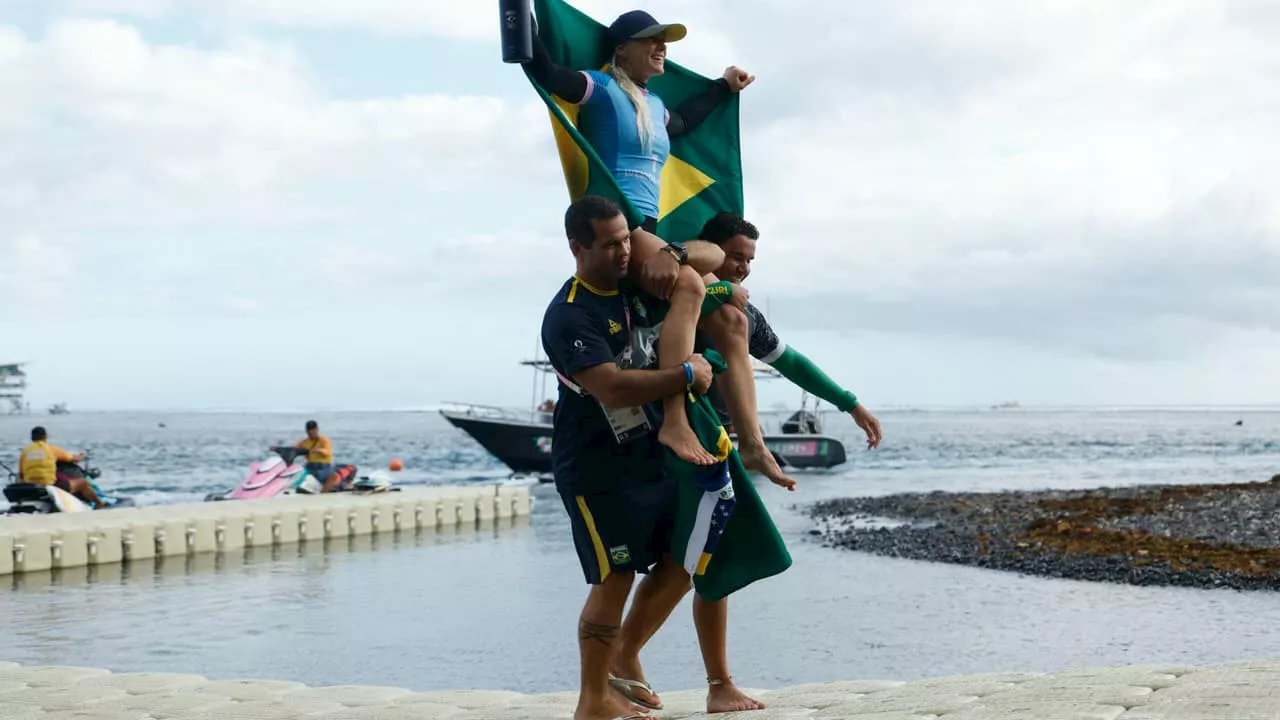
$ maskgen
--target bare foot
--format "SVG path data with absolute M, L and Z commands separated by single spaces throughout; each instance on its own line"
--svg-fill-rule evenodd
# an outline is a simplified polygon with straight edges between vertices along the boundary
M 648 711 L 644 708 L 624 700 L 615 693 L 611 693 L 600 699 L 588 698 L 580 695 L 579 700 L 573 716 L 574 720 L 615 720 L 622 718 L 644 716 Z
M 750 471 L 758 472 L 765 475 L 770 481 L 793 492 L 797 482 L 786 475 L 778 464 L 771 451 L 766 447 L 754 447 L 739 443 L 739 454 L 745 468 Z
M 663 422 L 658 434 L 658 442 L 670 449 L 679 457 L 688 462 L 699 465 L 713 465 L 717 461 L 701 444 L 687 422 L 676 422 L 668 419 Z
M 765 704 L 746 695 L 729 679 L 722 684 L 710 686 L 706 706 L 708 714 L 741 711 L 761 710 L 766 708 Z

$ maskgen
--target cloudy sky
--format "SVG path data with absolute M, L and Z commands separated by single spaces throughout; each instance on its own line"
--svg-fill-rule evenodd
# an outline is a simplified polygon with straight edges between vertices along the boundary
M 518 68 L 500 63 L 493 3 L 448 0 L 0 0 L 0 361 L 29 360 L 34 406 L 65 399 L 74 408 L 364 408 L 425 406 L 448 400 L 524 405 L 531 377 L 515 363 L 534 352 L 542 308 L 572 267 L 559 224 L 567 200 L 545 111 Z M 1016 399 L 1026 404 L 1280 404 L 1280 107 L 1277 5 L 1259 1 L 1098 2 L 1065 0 L 853 2 L 830 0 L 651 0 L 648 10 L 691 27 L 670 57 L 710 77 L 735 62 L 758 74 L 742 108 L 747 211 L 764 233 L 750 289 L 781 335 L 875 407 L 986 404 Z M 605 23 L 630 6 L 615 0 L 578 0 L 577 6 Z M 796 391 L 776 381 L 761 388 L 761 404 L 796 400 Z

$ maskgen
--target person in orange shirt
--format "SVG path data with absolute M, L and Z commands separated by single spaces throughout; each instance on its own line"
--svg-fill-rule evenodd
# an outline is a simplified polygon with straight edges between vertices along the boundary
M 320 434 L 317 422 L 313 420 L 308 420 L 305 426 L 307 437 L 297 443 L 296 447 L 308 450 L 306 470 L 323 484 L 322 493 L 327 493 L 332 491 L 339 478 L 334 474 L 332 444 L 330 438 Z
M 32 429 L 30 437 L 32 442 L 21 451 L 18 466 L 18 481 L 45 486 L 52 485 L 72 494 L 95 508 L 102 508 L 104 504 L 91 485 L 84 478 L 61 476 L 57 473 L 57 462 L 78 462 L 86 458 L 86 454 L 82 452 L 75 455 L 47 442 L 47 432 L 44 427 L 38 426 Z

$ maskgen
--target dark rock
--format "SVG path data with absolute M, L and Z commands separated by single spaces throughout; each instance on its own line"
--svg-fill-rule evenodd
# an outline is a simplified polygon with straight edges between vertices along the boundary
M 992 493 L 930 493 L 828 500 L 811 506 L 808 512 L 824 526 L 810 533 L 822 538 L 824 545 L 894 557 L 955 563 L 1043 576 L 1147 585 L 1280 590 L 1280 475 L 1268 483 L 1142 486 L 1087 490 Z M 865 521 L 886 519 L 908 523 L 892 527 L 876 526 Z

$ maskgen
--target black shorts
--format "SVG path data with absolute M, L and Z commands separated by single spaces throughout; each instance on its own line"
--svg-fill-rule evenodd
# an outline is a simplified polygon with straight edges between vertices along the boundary
M 67 492 L 70 493 L 72 492 L 70 481 L 68 478 L 60 476 L 53 482 L 54 486 Z
M 675 483 L 670 481 L 629 485 L 621 489 L 578 495 L 562 490 L 560 494 L 570 519 L 574 541 L 586 582 L 592 585 L 600 584 L 611 574 L 617 572 L 647 573 L 671 547 L 676 501 Z
M 656 229 L 657 221 L 655 217 L 645 216 L 643 221 L 640 226 L 643 229 L 651 233 L 656 235 Z

